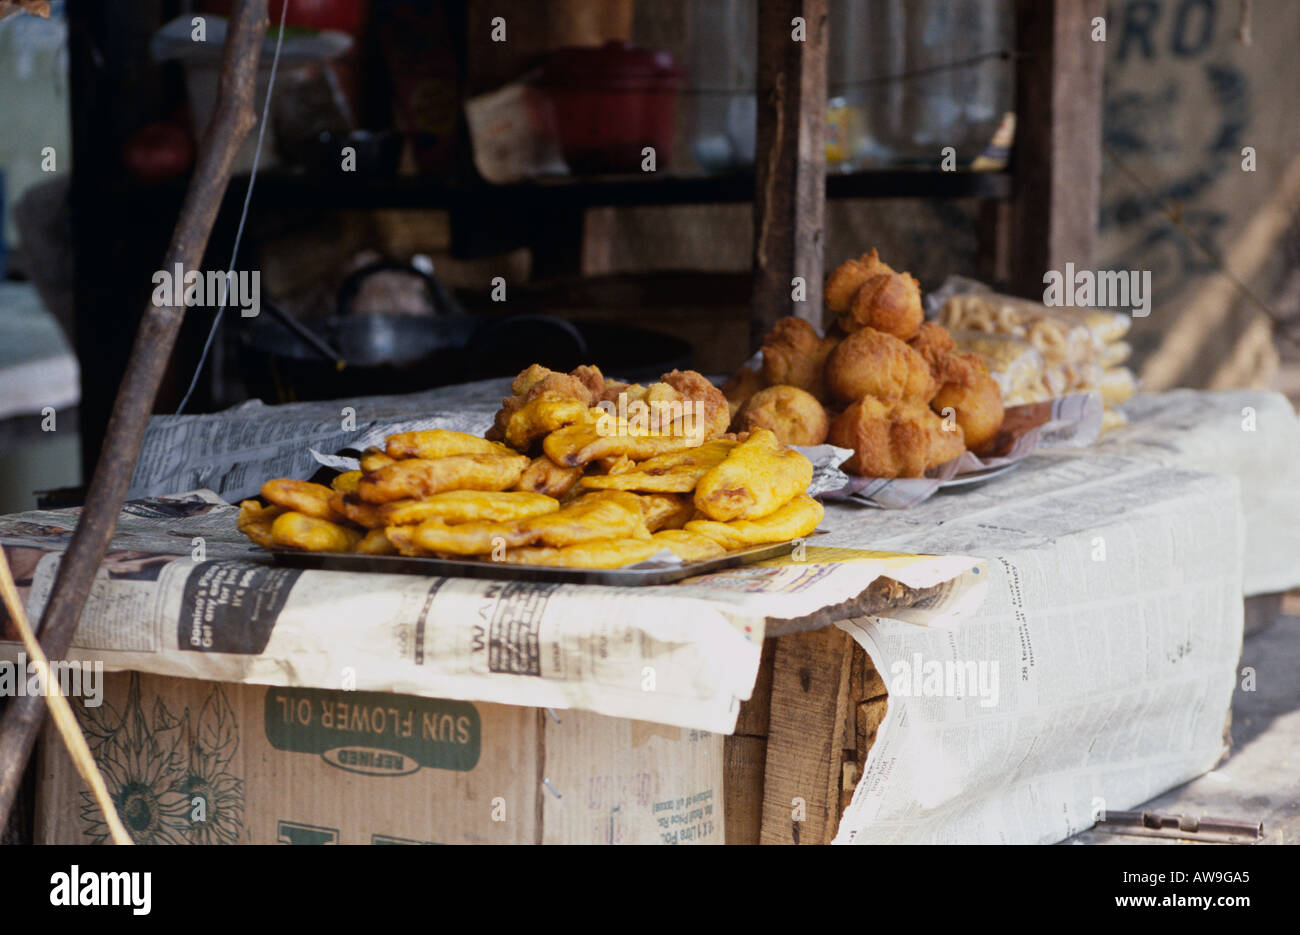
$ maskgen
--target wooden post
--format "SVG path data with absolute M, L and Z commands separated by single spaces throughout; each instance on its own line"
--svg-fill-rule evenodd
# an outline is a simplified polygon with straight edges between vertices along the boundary
M 793 313 L 820 326 L 822 315 L 823 258 L 823 226 L 825 210 L 825 157 L 824 134 L 827 78 L 827 0 L 761 0 L 759 5 L 758 50 L 758 93 L 754 219 L 754 281 L 751 347 L 756 349 L 775 320 Z M 802 278 L 806 296 L 803 302 L 792 302 L 792 279 Z
M 106 441 L 90 485 L 85 506 L 60 568 L 39 629 L 40 643 L 51 660 L 63 659 L 72 641 L 94 576 L 109 545 L 125 496 L 147 424 L 183 318 L 184 308 L 150 306 L 145 310 L 107 429 Z M 237 0 L 223 54 L 217 107 L 201 144 L 195 170 L 162 268 L 198 269 L 231 175 L 235 157 L 248 131 L 256 124 L 253 106 L 259 59 L 267 23 L 267 0 Z M 11 699 L 0 723 L 0 826 L 4 826 L 45 713 L 44 699 L 34 694 Z
M 1105 15 L 1105 0 L 1016 0 L 1016 48 L 1020 53 L 1016 83 L 1017 130 L 1013 161 L 1015 191 L 1006 222 L 1010 224 L 1006 256 L 995 265 L 1007 270 L 1011 290 L 1027 297 L 1042 297 L 1044 272 L 1064 269 L 1065 262 L 1073 262 L 1076 268 L 1093 269 L 1100 188 L 1102 76 L 1105 44 L 1092 38 L 1094 18 Z

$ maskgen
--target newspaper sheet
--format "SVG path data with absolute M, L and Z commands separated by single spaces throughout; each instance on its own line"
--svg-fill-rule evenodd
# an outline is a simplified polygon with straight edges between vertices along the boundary
M 128 503 L 110 551 L 95 581 L 69 659 L 102 662 L 106 669 L 269 685 L 380 691 L 541 707 L 572 708 L 723 733 L 733 730 L 740 702 L 752 693 L 768 617 L 788 622 L 859 597 L 881 575 L 917 589 L 936 589 L 917 618 L 931 626 L 953 626 L 979 609 L 988 579 L 981 562 L 963 557 L 896 556 L 862 549 L 830 551 L 796 541 L 787 557 L 661 587 L 608 587 L 277 568 L 235 529 L 237 510 L 207 490 Z M 40 618 L 77 516 L 67 509 L 0 517 L 0 535 L 31 617 Z M 13 632 L 0 632 L 0 656 L 14 660 L 20 647 Z
M 968 548 L 989 557 L 990 596 L 978 614 L 947 632 L 918 627 L 898 619 L 862 618 L 840 623 L 867 651 L 888 689 L 888 707 L 835 843 L 1044 843 L 1059 840 L 1090 826 L 1102 810 L 1128 809 L 1211 768 L 1222 755 L 1241 642 L 1241 524 L 1236 480 L 1164 469 L 1076 472 L 1062 461 L 1040 467 L 1058 486 L 1015 508 L 957 518 L 925 536 L 933 549 Z

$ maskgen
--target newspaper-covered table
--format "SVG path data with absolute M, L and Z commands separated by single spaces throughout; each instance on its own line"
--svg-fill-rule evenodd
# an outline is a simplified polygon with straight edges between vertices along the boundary
M 954 554 L 984 558 L 984 565 L 927 566 L 932 577 L 957 572 L 942 619 L 905 610 L 839 622 L 867 651 L 889 690 L 888 709 L 840 827 L 838 842 L 1055 841 L 1087 827 L 1099 809 L 1127 809 L 1212 767 L 1221 754 L 1241 638 L 1243 590 L 1300 585 L 1295 499 L 1300 488 L 1300 429 L 1287 402 L 1270 393 L 1184 393 L 1138 398 L 1127 409 L 1133 424 L 1087 451 L 1039 451 L 1010 473 L 979 485 L 942 492 L 911 510 L 888 511 L 829 503 L 818 547 Z M 499 684 L 524 679 L 530 704 L 569 702 L 627 716 L 681 723 L 707 709 L 710 729 L 731 729 L 736 699 L 748 696 L 758 659 L 753 620 L 790 617 L 808 596 L 763 589 L 761 579 L 799 580 L 806 572 L 793 565 L 729 573 L 727 581 L 621 593 L 607 588 L 598 604 L 557 588 L 547 604 L 580 634 L 573 649 L 555 640 L 552 657 L 591 677 L 582 685 L 498 672 Z M 303 440 L 322 453 L 360 447 L 394 430 L 438 424 L 477 432 L 486 427 L 505 383 L 496 381 L 403 398 L 359 401 L 350 413 L 330 403 L 271 408 L 255 406 L 215 416 L 155 419 L 132 489 L 138 496 L 206 484 L 230 501 L 251 493 L 265 476 L 309 476 L 318 466 Z M 264 652 L 262 656 L 171 653 L 206 671 L 210 663 L 230 666 L 209 677 L 303 683 L 337 676 L 332 651 L 319 647 L 367 628 L 372 601 L 308 578 L 302 604 L 281 608 L 267 650 L 286 632 L 319 637 L 317 652 Z M 652 667 L 658 692 L 683 689 L 681 708 L 662 702 L 648 717 L 645 693 L 606 685 L 611 633 L 588 618 L 600 606 L 600 619 L 628 619 L 631 644 L 666 643 Z M 928 690 L 933 664 L 997 668 L 996 692 Z M 473 590 L 484 583 L 454 582 L 446 594 L 469 633 L 500 600 Z M 383 583 L 385 612 L 408 621 L 430 589 L 427 579 Z M 438 675 L 437 684 L 483 690 L 484 673 L 464 667 Z M 347 645 L 392 659 L 414 643 L 418 626 L 381 648 Z M 110 582 L 91 599 L 104 615 L 129 592 Z M 144 646 L 130 649 L 132 666 L 159 671 L 159 654 Z M 858 575 L 817 573 L 861 588 L 885 566 L 863 567 Z M 38 605 L 53 573 L 48 564 L 33 578 L 31 601 Z M 982 580 L 988 595 L 977 611 L 961 599 L 977 593 Z M 148 614 L 172 614 L 165 602 L 143 607 Z M 394 677 L 390 691 L 419 689 Z M 184 592 L 173 582 L 148 594 Z M 9 542 L 16 530 L 4 524 L 0 537 Z M 457 656 L 455 640 L 436 649 Z M 836 597 L 820 591 L 808 604 Z
M 91 591 L 68 659 L 103 663 L 105 669 L 268 685 L 378 691 L 539 707 L 572 708 L 723 733 L 733 731 L 740 703 L 752 693 L 768 618 L 788 623 L 857 598 L 881 575 L 930 594 L 916 612 L 927 625 L 951 626 L 980 607 L 985 589 L 982 561 L 965 557 L 893 556 L 861 549 L 823 561 L 805 542 L 794 542 L 789 556 L 661 587 L 611 587 L 278 568 L 235 529 L 237 508 L 207 490 L 128 502 L 111 546 Z M 0 517 L 0 535 L 30 616 L 39 620 L 76 521 L 76 511 L 60 509 Z M 0 632 L 0 656 L 14 660 L 21 649 L 15 632 Z

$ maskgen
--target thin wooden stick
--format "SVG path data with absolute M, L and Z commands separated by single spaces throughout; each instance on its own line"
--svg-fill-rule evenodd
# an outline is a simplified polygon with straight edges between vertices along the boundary
M 95 574 L 110 544 L 159 387 L 183 320 L 184 308 L 148 305 L 142 317 L 76 531 L 65 554 L 38 632 L 47 657 L 61 660 L 71 644 Z M 162 269 L 179 265 L 186 270 L 198 270 L 231 175 L 237 151 L 256 120 L 253 107 L 258 66 L 267 23 L 267 0 L 235 0 L 223 55 L 217 104 L 201 144 L 195 169 Z M 5 826 L 35 740 L 44 720 L 44 698 L 25 696 L 8 699 L 0 726 L 0 827 Z
M 48 660 L 31 628 L 14 582 L 4 549 L 0 546 L 0 594 L 11 618 L 19 631 L 28 655 L 36 668 L 46 692 L 51 715 L 77 770 L 88 785 L 107 822 L 114 844 L 129 845 L 134 843 L 121 822 L 117 810 L 70 705 L 55 679 Z

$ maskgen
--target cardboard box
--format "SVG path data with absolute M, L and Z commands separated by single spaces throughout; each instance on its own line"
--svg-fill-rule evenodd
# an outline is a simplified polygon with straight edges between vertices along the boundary
M 102 705 L 77 708 L 79 719 L 127 828 L 139 843 L 419 844 L 424 843 L 723 843 L 722 735 L 589 714 L 376 693 L 230 684 L 128 673 L 106 674 Z M 36 812 L 36 842 L 66 844 L 104 842 L 108 830 L 57 736 L 48 727 L 41 746 Z

